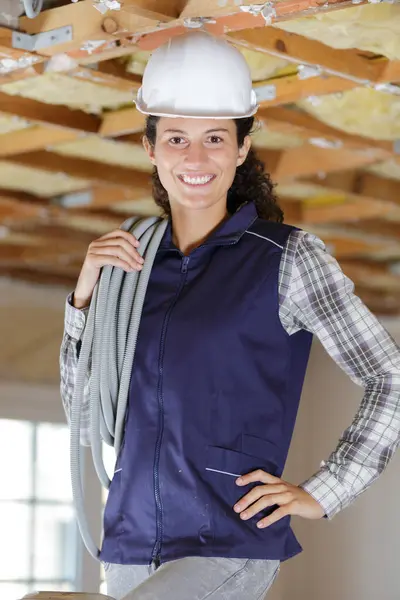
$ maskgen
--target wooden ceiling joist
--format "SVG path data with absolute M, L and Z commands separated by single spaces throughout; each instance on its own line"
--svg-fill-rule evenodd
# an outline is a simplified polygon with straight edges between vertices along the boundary
M 260 158 L 265 164 L 267 170 L 275 181 L 282 181 L 299 177 L 312 176 L 315 172 L 316 164 L 325 173 L 341 170 L 354 168 L 370 164 L 375 160 L 368 154 L 352 152 L 342 149 L 324 149 L 308 146 L 281 150 L 260 150 L 258 154 Z M 63 173 L 71 177 L 81 178 L 95 182 L 104 184 L 124 186 L 131 188 L 144 188 L 144 182 L 149 182 L 149 174 L 141 171 L 135 171 L 129 168 L 110 165 L 92 160 L 60 155 L 54 152 L 39 151 L 35 152 L 26 152 L 2 158 L 11 163 L 55 173 Z
M 47 125 L 51 125 L 63 128 L 86 133 L 97 133 L 101 125 L 101 119 L 94 115 L 88 114 L 80 110 L 75 110 L 59 105 L 53 105 L 19 96 L 13 96 L 0 92 L 0 114 L 17 117 L 36 123 Z
M 38 125 L 24 129 L 4 134 L 0 137 L 0 159 L 9 156 L 17 154 L 40 150 L 63 143 L 75 140 L 79 138 L 79 133 L 70 130 L 55 127 L 43 126 Z
M 237 45 L 274 55 L 283 58 L 297 65 L 312 65 L 317 66 L 328 74 L 335 75 L 344 79 L 349 78 L 356 86 L 368 82 L 377 83 L 387 81 L 400 81 L 400 61 L 390 61 L 386 59 L 373 60 L 369 57 L 362 55 L 359 50 L 345 49 L 336 49 L 315 40 L 308 39 L 302 36 L 271 27 L 266 31 L 258 28 L 229 33 L 228 37 L 234 41 Z
M 48 56 L 61 52 L 65 52 L 78 59 L 85 59 L 91 54 L 98 60 L 102 60 L 102 53 L 112 51 L 117 55 L 116 48 L 110 48 L 110 44 L 131 37 L 135 34 L 147 34 L 139 40 L 139 47 L 153 49 L 167 40 L 170 36 L 182 33 L 185 29 L 185 19 L 194 19 L 205 15 L 211 19 L 204 27 L 217 36 L 229 31 L 236 31 L 251 28 L 264 28 L 273 20 L 282 20 L 291 19 L 307 14 L 315 14 L 320 11 L 335 10 L 340 7 L 351 6 L 351 0 L 332 0 L 322 4 L 317 0 L 300 0 L 295 3 L 291 0 L 282 0 L 274 4 L 270 19 L 264 17 L 261 10 L 266 3 L 242 0 L 241 6 L 228 0 L 224 3 L 217 3 L 213 0 L 196 0 L 167 2 L 140 0 L 125 0 L 119 11 L 111 11 L 104 16 L 93 7 L 93 0 L 82 0 L 77 4 L 63 6 L 43 11 L 36 19 L 21 18 L 19 24 L 20 30 L 32 35 L 65 26 L 72 26 L 73 39 L 70 43 L 45 48 L 41 50 L 41 54 Z M 84 43 L 88 40 L 104 40 L 104 45 L 97 48 L 86 49 Z M 253 9 L 252 13 L 246 10 L 250 5 Z M 253 7 L 260 7 L 259 14 Z
M 308 181 L 322 185 L 327 188 L 338 190 L 365 197 L 373 198 L 395 204 L 400 206 L 400 181 L 398 180 L 381 177 L 372 173 L 360 171 L 341 171 L 324 175 L 323 179 L 317 178 L 307 178 Z
M 96 161 L 65 156 L 50 152 L 42 151 L 19 154 L 3 159 L 16 164 L 49 172 L 62 173 L 71 177 L 81 178 L 95 182 L 112 185 L 117 184 L 131 188 L 141 188 L 148 185 L 149 174 L 122 167 L 100 163 Z
M 41 49 L 40 53 L 45 56 L 50 56 L 63 52 L 67 53 L 72 57 L 77 59 L 90 55 L 95 56 L 97 61 L 102 49 L 109 50 L 107 44 L 129 37 L 138 32 L 145 33 L 152 30 L 156 30 L 160 23 L 168 23 L 173 19 L 165 14 L 161 14 L 144 7 L 154 4 L 154 2 L 125 0 L 120 11 L 110 11 L 109 15 L 104 15 L 93 6 L 92 0 L 82 0 L 77 3 L 73 3 L 42 11 L 34 20 L 23 16 L 19 21 L 20 30 L 31 35 L 53 30 L 62 27 L 71 27 L 73 38 L 71 42 L 51 46 Z M 96 49 L 85 47 L 85 42 L 104 40 L 104 45 Z M 114 26 L 108 20 L 108 28 L 106 19 L 112 20 Z

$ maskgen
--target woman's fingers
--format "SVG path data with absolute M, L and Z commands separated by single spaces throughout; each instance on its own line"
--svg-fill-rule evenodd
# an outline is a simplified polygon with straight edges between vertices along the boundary
M 265 485 L 260 485 L 255 487 L 249 492 L 233 507 L 243 520 L 247 520 L 266 508 L 276 505 L 279 507 L 272 514 L 258 522 L 257 526 L 261 528 L 266 527 L 286 516 L 291 515 L 295 515 L 310 519 L 318 519 L 324 517 L 324 510 L 320 504 L 307 492 L 299 486 L 294 485 L 260 469 L 242 476 L 236 480 L 236 485 L 248 485 L 249 483 L 258 482 Z
M 293 500 L 293 495 L 288 491 L 284 492 L 262 496 L 260 499 L 250 506 L 245 509 L 240 515 L 241 519 L 246 520 L 251 518 L 263 510 L 277 504 L 281 506 L 287 504 Z
M 96 267 L 101 268 L 107 266 L 119 267 L 127 272 L 140 271 L 142 268 L 142 266 L 137 265 L 134 267 L 129 263 L 113 255 L 107 255 L 109 254 L 102 255 L 100 254 L 95 256 Z
M 129 243 L 135 247 L 139 247 L 140 243 L 135 236 L 121 229 L 117 229 L 115 230 L 107 233 L 102 236 L 96 240 L 95 241 L 107 240 L 108 239 L 117 238 L 119 237 L 124 239 Z
M 139 270 L 143 269 L 143 261 L 140 261 L 129 252 L 121 245 L 101 246 L 91 247 L 88 253 L 88 258 L 90 257 L 97 268 L 110 264 L 117 266 L 110 260 L 113 258 L 117 258 L 129 268 Z
M 236 512 L 240 512 L 244 510 L 263 496 L 275 495 L 280 493 L 284 493 L 288 488 L 282 483 L 280 484 L 274 484 L 264 485 L 258 486 L 254 488 L 248 493 L 233 507 Z
M 123 249 L 136 263 L 143 264 L 144 260 L 133 245 L 123 238 L 107 238 L 101 241 L 97 240 L 91 243 L 89 248 L 89 252 L 93 253 L 97 253 L 96 250 L 104 254 L 103 249 L 106 248 L 114 248 L 115 255 L 119 256 L 122 258 L 121 254 L 120 249 Z

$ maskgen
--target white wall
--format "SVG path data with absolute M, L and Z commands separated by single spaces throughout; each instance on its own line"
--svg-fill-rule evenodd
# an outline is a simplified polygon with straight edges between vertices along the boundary
M 309 521 L 293 519 L 294 528 L 305 552 L 283 564 L 279 582 L 267 600 L 399 600 L 400 593 L 400 457 L 398 452 L 384 474 L 350 507 L 341 512 L 333 520 Z M 325 352 L 318 341 L 313 347 L 298 419 L 285 476 L 288 481 L 299 483 L 316 471 L 321 460 L 326 458 L 335 447 L 339 436 L 350 423 L 361 401 L 363 389 L 353 384 Z M 395 339 L 400 340 L 400 323 L 392 321 L 384 323 Z

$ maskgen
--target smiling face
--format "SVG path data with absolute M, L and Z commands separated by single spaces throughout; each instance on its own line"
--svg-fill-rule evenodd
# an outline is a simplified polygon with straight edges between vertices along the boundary
M 217 204 L 226 207 L 227 193 L 233 182 L 237 167 L 243 163 L 250 147 L 250 138 L 246 137 L 242 147 L 238 148 L 236 123 L 232 119 L 208 119 L 172 118 L 162 117 L 157 124 L 157 137 L 153 148 L 145 137 L 144 146 L 151 160 L 156 167 L 162 184 L 167 191 L 171 208 L 196 209 L 206 209 Z

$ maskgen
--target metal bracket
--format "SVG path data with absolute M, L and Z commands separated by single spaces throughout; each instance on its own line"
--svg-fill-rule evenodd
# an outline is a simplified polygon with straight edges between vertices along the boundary
M 257 101 L 258 102 L 273 100 L 276 98 L 277 94 L 276 86 L 272 84 L 266 84 L 268 85 L 264 85 L 256 87 L 254 89 L 256 95 Z
M 73 41 L 73 27 L 71 25 L 32 35 L 15 31 L 12 32 L 12 44 L 13 48 L 25 50 L 31 52 L 44 48 L 66 43 Z

